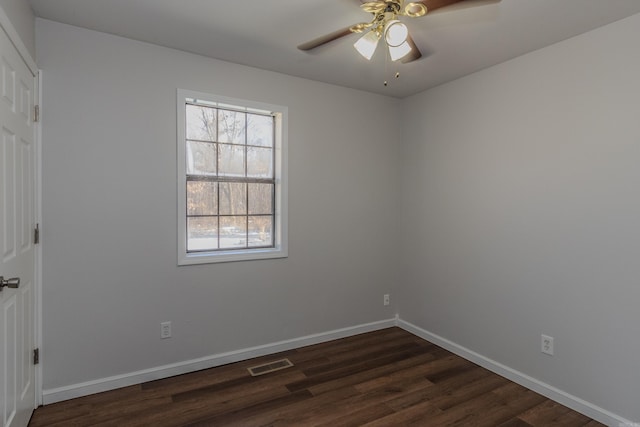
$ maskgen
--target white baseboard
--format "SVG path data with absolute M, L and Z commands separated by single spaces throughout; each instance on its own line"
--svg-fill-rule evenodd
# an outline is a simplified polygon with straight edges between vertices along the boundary
M 640 426 L 640 424 L 634 423 L 606 410 L 520 372 L 457 344 L 442 337 L 425 330 L 408 322 L 398 319 L 397 326 L 472 362 L 546 397 L 611 427 Z
M 386 328 L 397 325 L 397 317 L 391 319 L 355 326 L 278 342 L 204 357 L 177 363 L 95 380 L 58 388 L 43 390 L 43 404 L 48 404 L 133 385 L 209 368 L 293 349 Z
M 240 361 L 346 337 L 395 326 L 399 327 L 523 386 L 570 408 L 611 427 L 632 426 L 640 426 L 640 424 L 627 420 L 606 410 L 486 357 L 401 319 L 396 318 L 311 335 L 259 346 L 233 351 L 129 373 L 43 391 L 43 405 L 137 384 Z

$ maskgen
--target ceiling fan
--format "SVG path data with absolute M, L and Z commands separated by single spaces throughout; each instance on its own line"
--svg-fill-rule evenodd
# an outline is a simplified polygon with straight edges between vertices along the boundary
M 355 49 L 364 57 L 369 60 L 372 58 L 381 39 L 385 41 L 392 61 L 400 60 L 403 64 L 419 59 L 422 55 L 408 31 L 407 27 L 398 17 L 419 18 L 430 12 L 464 2 L 473 3 L 478 3 L 478 0 L 425 0 L 413 2 L 405 2 L 405 0 L 377 0 L 371 1 L 361 0 L 363 10 L 372 14 L 374 18 L 369 22 L 359 23 L 333 32 L 299 45 L 298 49 L 306 52 L 353 33 L 365 33 L 354 44 Z M 501 0 L 491 0 L 487 1 L 493 4 Z M 488 2 L 483 0 L 483 4 Z

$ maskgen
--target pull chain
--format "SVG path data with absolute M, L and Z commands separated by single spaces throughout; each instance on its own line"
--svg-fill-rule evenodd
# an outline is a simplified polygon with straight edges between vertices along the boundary
M 389 55 L 388 50 L 385 50 L 385 62 L 384 73 L 385 79 L 383 84 L 386 88 L 388 85 L 388 80 L 387 82 L 386 77 L 388 74 L 388 69 Z
M 387 51 L 387 53 L 385 56 L 385 68 L 384 72 L 385 76 L 389 75 L 388 68 L 389 58 L 389 54 Z M 394 78 L 397 79 L 401 76 L 400 75 L 399 71 L 396 71 Z M 385 79 L 383 84 L 386 88 L 389 85 L 388 80 Z

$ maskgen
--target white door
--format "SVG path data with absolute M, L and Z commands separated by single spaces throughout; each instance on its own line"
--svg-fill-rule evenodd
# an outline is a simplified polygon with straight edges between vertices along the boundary
M 32 356 L 34 348 L 35 266 L 34 230 L 36 214 L 35 209 L 35 127 L 33 121 L 35 90 L 35 79 L 4 31 L 0 27 L 0 275 L 3 279 L 0 295 L 0 427 L 23 427 L 27 425 L 35 405 L 35 369 Z

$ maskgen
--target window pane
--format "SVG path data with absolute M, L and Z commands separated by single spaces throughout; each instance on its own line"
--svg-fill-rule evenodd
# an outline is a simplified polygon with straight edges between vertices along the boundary
M 220 249 L 229 248 L 240 248 L 247 247 L 246 237 L 246 226 L 247 216 L 235 216 L 233 217 L 220 217 Z
M 249 239 L 248 246 L 250 247 L 273 246 L 273 216 L 253 216 L 248 218 L 249 226 Z
M 203 217 L 191 218 L 187 217 L 187 251 L 211 250 L 218 248 L 218 236 L 217 217 Z
M 247 176 L 252 177 L 267 178 L 271 178 L 273 173 L 273 152 L 271 148 L 267 148 L 247 147 Z
M 216 109 L 208 107 L 190 105 L 186 105 L 186 135 L 187 139 L 203 140 L 210 141 L 216 141 Z
M 219 176 L 245 176 L 245 168 L 244 147 L 222 144 L 219 147 Z
M 218 210 L 217 183 L 213 182 L 207 182 L 189 181 L 187 184 L 187 215 L 218 215 Z
M 247 144 L 268 147 L 273 147 L 273 117 L 253 114 L 247 114 Z
M 216 175 L 216 144 L 212 143 L 203 142 L 187 141 L 186 146 L 187 175 Z
M 273 194 L 274 184 L 248 184 L 248 215 L 271 214 L 273 213 Z
M 234 183 L 222 182 L 219 184 L 220 200 L 220 215 L 246 215 L 247 211 L 246 200 L 247 196 L 246 189 L 248 184 L 242 183 Z
M 245 127 L 246 113 L 224 110 L 219 110 L 218 133 L 218 142 L 224 142 L 236 144 L 245 144 Z

